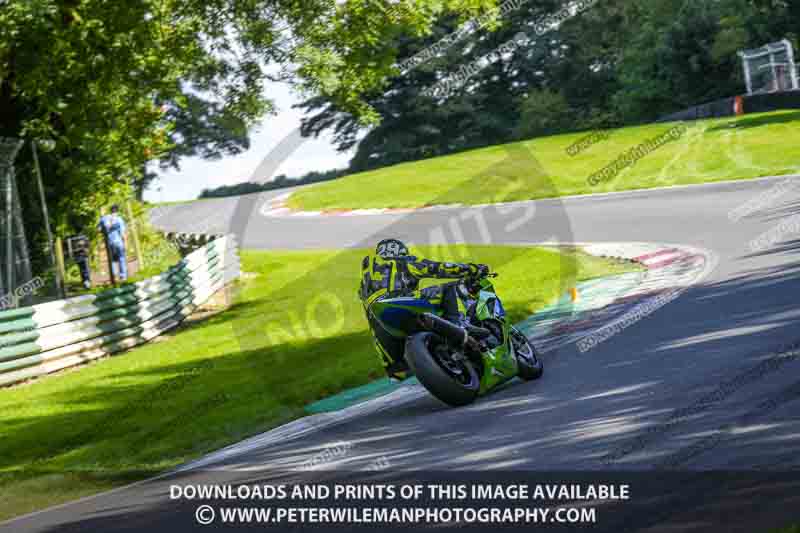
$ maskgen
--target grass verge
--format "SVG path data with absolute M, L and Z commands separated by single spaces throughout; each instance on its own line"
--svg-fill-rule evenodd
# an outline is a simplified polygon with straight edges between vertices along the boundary
M 0 520 L 147 477 L 303 415 L 303 406 L 347 388 L 361 385 L 383 375 L 356 294 L 363 249 L 332 252 L 244 252 L 243 271 L 251 273 L 240 285 L 236 304 L 228 311 L 187 327 L 169 338 L 87 366 L 0 392 Z M 520 320 L 558 296 L 565 283 L 632 270 L 633 265 L 574 253 L 519 247 L 455 246 L 447 251 L 452 256 L 490 264 L 501 274 L 495 284 L 513 321 Z M 340 311 L 330 324 L 300 327 L 297 318 L 308 316 L 309 304 L 322 293 L 338 300 Z M 437 251 L 423 250 L 435 257 Z
M 800 146 L 795 141 L 800 119 L 799 111 L 783 111 L 771 113 L 685 123 L 689 129 L 684 135 L 649 154 L 611 180 L 594 186 L 587 182 L 588 177 L 604 168 L 630 149 L 669 130 L 674 124 L 659 124 L 613 130 L 608 140 L 601 141 L 572 156 L 566 150 L 587 133 L 554 136 L 473 150 L 447 156 L 396 165 L 319 184 L 297 191 L 289 199 L 290 207 L 306 210 L 418 207 L 433 204 L 463 203 L 469 205 L 550 197 L 629 190 L 800 173 Z M 545 186 L 535 178 L 540 167 L 550 182 Z M 521 185 L 509 190 L 509 180 L 516 180 Z

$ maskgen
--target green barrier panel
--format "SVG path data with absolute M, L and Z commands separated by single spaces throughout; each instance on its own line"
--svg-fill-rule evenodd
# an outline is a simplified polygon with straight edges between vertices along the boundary
M 172 293 L 190 286 L 191 282 L 188 275 L 176 277 L 177 283 L 165 287 L 161 292 L 153 293 L 146 299 L 139 298 L 132 294 L 124 296 L 119 296 L 105 302 L 100 306 L 96 306 L 100 312 L 92 315 L 82 316 L 78 320 L 94 317 L 98 317 L 102 321 L 129 315 L 138 312 L 144 304 L 162 299 L 164 295 Z M 35 320 L 14 321 L 6 325 L 7 330 L 20 332 L 22 333 L 7 334 L 0 336 L 0 347 L 6 347 L 36 341 L 40 336 Z M 103 311 L 106 307 L 110 311 Z
M 3 336 L 0 340 L 0 346 L 7 347 L 28 342 L 33 342 L 40 336 L 37 330 L 21 333 L 17 333 Z M 0 353 L 2 353 L 2 349 L 0 349 Z
M 31 307 L 0 312 L 0 385 L 7 385 L 28 379 L 84 361 L 93 359 L 140 344 L 180 324 L 201 302 L 195 303 L 198 291 L 216 287 L 232 266 L 238 270 L 238 254 L 228 241 L 222 246 L 213 241 L 188 256 L 159 276 L 133 284 L 107 290 L 93 296 L 73 298 L 60 308 L 43 304 Z M 75 330 L 65 334 L 79 337 L 71 342 L 66 337 L 64 346 L 45 341 L 49 330 L 54 334 L 64 334 L 65 325 L 74 322 Z M 73 307 L 84 310 L 61 322 L 55 322 L 61 313 L 69 316 L 68 308 Z M 48 327 L 40 327 L 36 317 L 38 309 L 43 314 L 39 320 Z M 58 361 L 62 359 L 66 360 L 59 368 Z M 96 313 L 86 313 L 95 307 Z
M 32 307 L 24 307 L 22 308 L 12 309 L 10 310 L 0 311 L 0 322 L 10 321 L 28 318 L 32 317 L 36 310 Z
M 143 336 L 145 330 L 141 326 L 118 332 L 107 336 L 101 339 L 101 346 L 97 346 L 71 354 L 66 354 L 62 357 L 80 357 L 82 362 L 96 359 L 147 342 L 148 339 Z M 48 370 L 40 366 L 35 366 L 27 370 L 19 370 L 4 374 L 0 374 L 0 386 L 8 385 L 47 374 Z M 155 336 L 163 333 L 179 325 L 197 306 L 189 305 L 161 319 L 152 330 L 159 332 Z M 60 357 L 49 360 L 43 355 L 44 362 L 51 363 L 57 361 Z M 132 338 L 136 340 L 133 344 L 129 342 Z
M 74 320 L 83 320 L 93 317 L 98 317 L 100 321 L 107 320 L 130 314 L 138 309 L 141 305 L 162 299 L 163 295 L 187 287 L 189 282 L 182 281 L 174 286 L 167 287 L 164 291 L 153 294 L 150 299 L 144 300 L 131 297 L 121 298 L 115 298 L 115 306 L 109 306 L 109 310 L 103 311 L 104 307 L 99 307 L 100 312 L 91 315 L 78 317 Z M 8 346 L 36 340 L 41 333 L 34 319 L 9 323 L 4 329 L 0 328 L 0 346 Z M 57 327 L 57 325 L 48 327 Z
M 144 320 L 138 316 L 139 308 L 137 307 L 134 312 L 127 313 L 121 318 L 93 324 L 89 327 L 98 329 L 101 333 L 93 332 L 75 342 L 81 342 L 100 336 L 104 333 L 110 333 L 140 323 Z M 58 348 L 52 347 L 45 350 L 38 344 L 34 342 L 19 342 L 12 346 L 6 346 L 0 349 L 0 362 L 21 358 Z M 164 309 L 159 314 L 179 306 L 188 305 L 194 298 L 194 288 L 188 287 L 178 291 L 163 302 Z M 209 277 L 211 286 L 224 276 L 224 272 L 218 272 Z M 36 336 L 32 338 L 28 338 L 24 340 L 36 340 L 40 337 L 38 331 L 30 333 Z
M 40 347 L 35 343 L 27 343 L 23 344 L 20 344 L 13 346 L 0 349 L 0 361 L 10 360 L 37 353 L 41 351 Z
M 30 317 L 6 322 L 0 322 L 0 335 L 17 331 L 26 331 L 31 329 L 35 329 L 38 327 L 37 323 Z

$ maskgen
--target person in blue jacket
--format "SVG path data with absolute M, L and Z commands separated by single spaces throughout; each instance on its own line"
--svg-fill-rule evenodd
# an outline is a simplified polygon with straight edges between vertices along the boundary
M 127 280 L 127 270 L 126 247 L 127 243 L 126 228 L 125 222 L 119 214 L 119 209 L 118 205 L 112 205 L 110 214 L 101 216 L 98 227 L 105 235 L 111 257 L 115 277 L 118 281 L 123 282 Z

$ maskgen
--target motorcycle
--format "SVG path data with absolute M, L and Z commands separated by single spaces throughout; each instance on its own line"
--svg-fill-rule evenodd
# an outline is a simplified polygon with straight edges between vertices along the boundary
M 367 317 L 373 329 L 380 350 L 386 350 L 393 360 L 404 357 L 411 371 L 431 394 L 448 405 L 461 406 L 469 404 L 517 376 L 525 380 L 535 380 L 543 375 L 543 366 L 533 345 L 522 332 L 507 322 L 504 308 L 490 279 L 498 277 L 496 273 L 483 272 L 457 282 L 457 293 L 467 312 L 467 324 L 459 325 L 442 318 L 442 311 L 426 300 L 405 296 L 377 299 L 366 305 Z

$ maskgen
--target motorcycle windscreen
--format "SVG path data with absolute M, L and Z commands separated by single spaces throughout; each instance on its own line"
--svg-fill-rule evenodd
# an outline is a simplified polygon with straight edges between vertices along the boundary
M 477 318 L 481 320 L 492 318 L 504 319 L 506 315 L 506 312 L 499 298 L 493 295 L 484 301 L 484 302 L 477 305 L 474 313 Z
M 498 318 L 505 318 L 506 312 L 499 298 L 495 298 L 494 301 L 494 316 Z

